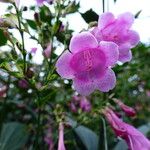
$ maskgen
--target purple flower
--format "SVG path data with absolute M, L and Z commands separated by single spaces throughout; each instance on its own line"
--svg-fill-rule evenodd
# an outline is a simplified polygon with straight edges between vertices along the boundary
M 97 89 L 103 92 L 107 92 L 115 87 L 116 81 L 116 79 L 115 74 L 111 68 L 111 66 L 115 65 L 118 59 L 118 47 L 115 43 L 111 42 L 107 42 L 101 41 L 99 44 L 96 39 L 91 33 L 87 32 L 83 32 L 78 34 L 71 39 L 70 46 L 70 52 L 68 51 L 64 52 L 60 58 L 58 60 L 56 64 L 57 71 L 58 73 L 62 78 L 71 79 L 73 80 L 73 85 L 76 91 L 82 95 L 88 95 L 94 91 L 96 89 Z
M 99 41 L 111 41 L 116 43 L 119 47 L 119 61 L 123 62 L 129 62 L 132 58 L 132 54 L 130 49 L 136 46 L 138 43 L 140 39 L 138 33 L 133 30 L 130 29 L 134 21 L 134 17 L 131 13 L 127 12 L 122 14 L 117 17 L 119 18 L 115 18 L 113 14 L 109 12 L 102 14 L 99 18 L 98 23 L 98 27 L 95 28 L 92 32 L 98 40 Z
M 91 110 L 91 104 L 89 100 L 88 101 L 86 97 L 82 97 L 80 101 L 80 107 L 82 110 L 82 111 L 86 112 L 90 112 Z
M 19 79 L 18 86 L 24 89 L 28 88 L 28 83 L 25 79 L 21 79 L 20 81 Z
M 127 142 L 129 149 L 130 150 L 150 150 L 150 142 L 142 133 L 132 126 L 124 122 L 116 116 L 116 115 L 111 109 L 107 108 L 106 108 L 104 112 L 104 116 L 105 115 L 107 119 L 114 131 L 116 135 L 122 138 Z
M 122 102 L 120 100 L 114 99 L 114 102 L 117 103 L 120 107 L 126 114 L 127 115 L 131 117 L 134 117 L 136 114 L 136 112 L 133 108 L 126 105 Z
M 34 46 L 32 49 L 31 47 L 31 52 L 32 54 L 36 54 L 37 50 L 36 46 L 35 48 Z
M 64 140 L 64 127 L 63 123 L 60 123 L 59 126 L 59 137 L 58 146 L 58 150 L 67 150 L 65 149 Z

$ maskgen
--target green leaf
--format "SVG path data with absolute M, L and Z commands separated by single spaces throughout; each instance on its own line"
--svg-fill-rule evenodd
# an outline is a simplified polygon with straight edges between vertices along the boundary
M 86 150 L 98 150 L 98 137 L 93 131 L 86 127 L 82 126 L 78 126 L 78 127 L 74 129 L 75 132 L 78 137 L 81 141 L 84 146 L 85 146 Z
M 0 46 L 2 46 L 6 44 L 7 43 L 7 39 L 4 34 L 2 29 L 0 29 Z
M 88 23 L 96 21 L 98 21 L 99 16 L 97 15 L 99 14 L 95 13 L 92 9 L 89 10 L 84 13 L 81 13 L 81 15 L 86 22 Z
M 35 22 L 32 20 L 26 19 L 28 20 L 26 20 L 28 24 L 32 29 L 37 30 L 37 26 Z
M 26 143 L 29 135 L 28 134 L 26 126 L 23 124 L 15 122 L 12 122 L 4 124 L 1 132 L 0 141 L 0 150 L 19 150 L 23 148 L 23 147 Z
M 135 18 L 138 18 L 142 11 L 143 10 L 140 10 L 135 14 Z

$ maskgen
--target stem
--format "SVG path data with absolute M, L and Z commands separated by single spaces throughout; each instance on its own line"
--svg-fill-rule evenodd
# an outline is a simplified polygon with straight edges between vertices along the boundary
M 106 123 L 104 118 L 100 118 L 102 119 L 104 133 L 104 144 L 105 150 L 108 150 L 107 135 L 106 128 Z
M 9 85 L 11 79 L 10 75 L 9 75 L 7 83 L 8 87 L 7 85 L 6 96 L 3 101 L 2 108 L 2 113 L 0 115 L 0 133 L 1 135 L 1 130 L 3 126 L 3 124 L 5 120 L 7 113 L 6 109 L 8 97 Z
M 37 95 L 38 99 L 37 104 L 38 112 L 37 125 L 36 133 L 35 146 L 35 150 L 38 150 L 39 148 L 39 138 L 41 134 L 41 115 L 40 102 L 40 96 L 37 90 Z
M 24 66 L 23 71 L 25 75 L 26 71 L 26 53 L 25 48 L 24 37 L 24 33 L 21 27 L 21 21 L 19 11 L 16 5 L 15 3 L 14 6 L 15 7 L 18 21 L 19 28 L 18 26 L 21 37 L 22 43 L 22 50 L 23 60 Z
M 104 14 L 105 10 L 105 0 L 102 0 L 103 12 Z

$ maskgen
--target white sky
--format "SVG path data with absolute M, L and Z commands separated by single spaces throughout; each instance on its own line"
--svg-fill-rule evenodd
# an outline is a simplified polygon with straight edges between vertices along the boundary
M 109 5 L 106 4 L 106 11 L 110 11 L 114 13 L 115 15 L 128 11 L 134 13 L 132 14 L 136 14 L 139 10 L 143 10 L 142 11 L 138 19 L 137 18 L 132 28 L 139 32 L 141 39 L 141 41 L 146 43 L 150 43 L 150 0 L 117 0 L 117 1 L 114 5 L 114 0 L 105 0 L 107 4 L 108 1 L 109 3 Z M 87 26 L 87 25 L 80 15 L 79 13 L 75 13 L 75 14 L 67 16 L 66 20 L 67 19 L 69 23 L 69 27 L 75 31 L 76 32 L 80 32 L 84 27 L 86 30 Z M 80 1 L 81 9 L 80 7 L 80 12 L 84 12 L 92 8 L 93 10 L 99 14 L 103 13 L 102 12 L 102 0 L 77 0 L 75 1 Z M 26 48 L 29 52 L 31 48 L 32 47 L 37 47 L 37 43 L 30 40 L 26 37 Z M 5 12 L 6 7 L 7 9 L 7 5 L 3 3 L 0 3 L 0 15 L 3 15 Z M 31 0 L 21 0 L 21 4 L 25 6 L 30 6 L 31 4 Z M 29 18 L 33 18 L 33 13 L 29 12 L 31 13 L 26 12 L 24 16 Z M 41 50 L 39 50 L 34 58 L 36 60 L 39 55 L 41 55 Z M 34 5 L 36 1 L 32 1 L 32 5 Z M 40 61 L 38 57 L 39 62 L 42 61 L 42 57 Z M 17 32 L 16 35 L 17 37 Z

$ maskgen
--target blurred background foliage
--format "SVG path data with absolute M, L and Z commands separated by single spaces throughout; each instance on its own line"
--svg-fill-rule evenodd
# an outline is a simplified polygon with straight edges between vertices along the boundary
M 150 119 L 150 68 L 150 48 L 149 44 L 140 43 L 136 48 L 132 49 L 133 54 L 133 58 L 130 63 L 120 64 L 114 68 L 117 76 L 117 84 L 115 89 L 106 94 L 101 93 L 97 91 L 87 98 L 92 102 L 92 110 L 89 112 L 83 112 L 80 108 L 76 113 L 70 111 L 69 104 L 73 96 L 77 94 L 75 92 L 71 87 L 71 81 L 61 79 L 55 70 L 55 64 L 59 56 L 56 52 L 58 48 L 63 51 L 68 49 L 69 42 L 72 35 L 73 31 L 69 29 L 67 23 L 63 25 L 63 21 L 67 15 L 74 13 L 79 11 L 80 5 L 74 1 L 65 0 L 64 2 L 57 1 L 50 5 L 44 5 L 38 8 L 34 6 L 28 8 L 23 6 L 18 14 L 21 19 L 21 27 L 20 29 L 16 23 L 17 29 L 11 26 L 5 27 L 0 27 L 0 109 L 0 150 L 31 150 L 33 149 L 44 150 L 48 149 L 48 144 L 44 141 L 44 137 L 48 134 L 50 127 L 53 137 L 54 149 L 57 149 L 58 135 L 58 124 L 61 119 L 67 120 L 68 124 L 65 128 L 65 140 L 66 148 L 70 150 L 91 150 L 104 149 L 103 145 L 104 141 L 104 129 L 106 126 L 107 132 L 108 144 L 110 149 L 120 150 L 119 146 L 123 144 L 116 138 L 107 124 L 105 125 L 99 113 L 101 109 L 109 103 L 113 105 L 123 117 L 125 121 L 133 125 L 138 128 L 141 127 L 143 133 L 150 137 L 150 129 L 149 125 Z M 48 43 L 52 44 L 51 58 L 44 58 L 42 64 L 37 64 L 32 61 L 33 57 L 34 57 L 32 53 L 23 50 L 23 43 L 15 37 L 13 30 L 17 30 L 21 33 L 27 34 L 40 45 L 44 51 Z M 126 104 L 136 109 L 137 113 L 136 117 L 132 118 L 129 118 L 124 115 L 119 108 L 117 108 L 111 99 L 112 97 L 120 99 Z M 85 21 L 92 26 L 93 26 L 98 19 L 98 15 L 93 10 L 89 10 L 81 15 Z M 21 15 L 23 11 L 28 11 L 30 10 L 34 11 L 34 20 L 24 19 Z M 8 14 L 12 14 L 13 6 L 11 5 L 7 9 Z M 25 63 L 22 56 L 26 56 Z M 23 82 L 23 86 L 19 84 Z M 24 62 L 25 64 L 25 71 L 24 68 Z

